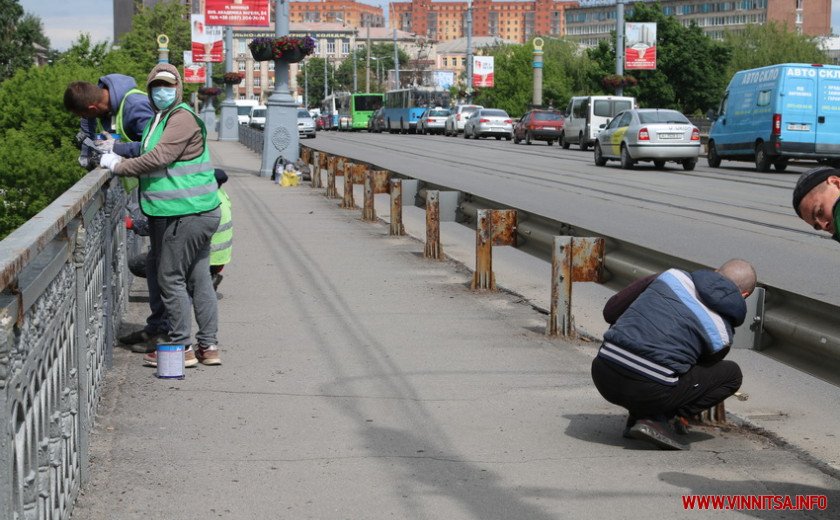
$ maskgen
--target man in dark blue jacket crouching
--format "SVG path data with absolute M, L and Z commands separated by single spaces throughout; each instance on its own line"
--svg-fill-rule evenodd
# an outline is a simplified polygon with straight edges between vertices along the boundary
M 611 326 L 604 335 L 604 341 L 592 365 L 592 378 L 599 392 L 608 401 L 629 410 L 625 436 L 650 442 L 663 449 L 689 449 L 677 439 L 671 422 L 677 417 L 690 417 L 714 406 L 735 393 L 741 385 L 742 375 L 737 363 L 722 360 L 729 350 L 735 328 L 744 322 L 746 311 L 745 300 L 755 289 L 756 275 L 753 266 L 744 260 L 734 259 L 728 261 L 715 271 L 701 270 L 689 273 L 674 269 L 638 280 L 611 298 L 603 309 L 604 318 Z

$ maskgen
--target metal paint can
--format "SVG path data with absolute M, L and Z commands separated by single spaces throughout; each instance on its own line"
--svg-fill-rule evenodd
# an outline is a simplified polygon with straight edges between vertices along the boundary
M 156 354 L 157 362 L 157 366 L 156 377 L 164 379 L 185 379 L 185 352 L 184 345 L 161 344 L 157 346 Z

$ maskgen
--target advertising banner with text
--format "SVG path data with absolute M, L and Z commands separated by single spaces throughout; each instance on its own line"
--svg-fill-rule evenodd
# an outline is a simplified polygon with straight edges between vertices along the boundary
M 625 24 L 625 70 L 656 70 L 656 34 L 657 30 L 656 23 L 628 23 Z
M 205 0 L 205 13 L 207 24 L 217 26 L 269 26 L 269 0 Z
M 206 67 L 192 62 L 192 51 L 183 51 L 183 57 L 184 65 L 183 82 L 186 84 L 192 83 L 197 84 L 204 84 L 206 80 Z
M 473 87 L 494 87 L 494 56 L 473 56 Z
M 223 38 L 223 27 L 206 25 L 204 15 L 192 14 L 191 19 L 192 60 L 194 63 L 207 62 L 222 62 L 224 49 Z

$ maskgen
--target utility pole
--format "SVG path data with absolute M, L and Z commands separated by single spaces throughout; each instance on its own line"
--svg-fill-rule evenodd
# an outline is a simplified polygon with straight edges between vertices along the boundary
M 543 52 L 544 40 L 539 37 L 533 39 L 533 61 L 532 65 L 533 69 L 533 93 L 532 106 L 536 108 L 542 105 L 543 64 Z
M 324 60 L 324 98 L 325 100 L 328 96 L 328 86 L 329 82 L 328 77 L 328 71 L 327 56 L 325 53 Z
M 366 70 L 366 93 L 370 93 L 371 65 L 370 31 L 370 21 L 371 20 L 367 19 L 366 26 L 367 31 L 366 38 L 366 49 L 367 53 L 366 62 L 367 65 Z
M 354 43 L 352 51 L 353 67 L 353 93 L 356 93 L 358 91 L 357 80 L 357 70 L 356 53 L 355 38 L 353 43 Z
M 473 66 L 473 54 L 472 43 L 473 23 L 472 0 L 468 0 L 467 19 L 466 21 L 467 25 L 467 57 L 466 80 L 467 82 L 466 89 L 468 100 L 472 99 Z
M 221 122 L 218 137 L 220 141 L 239 141 L 239 126 L 237 112 L 237 108 L 234 99 L 234 84 L 227 83 L 225 87 L 226 100 L 221 104 Z M 226 26 L 225 31 L 225 51 L 226 49 L 225 68 L 226 72 L 233 72 L 233 30 L 231 26 Z
M 400 80 L 399 58 L 397 42 L 397 29 L 394 29 L 393 34 L 394 55 L 395 73 L 396 86 L 395 89 L 399 89 L 401 85 Z
M 305 81 L 304 90 L 304 105 L 307 111 L 309 107 L 308 98 L 308 69 L 306 60 L 304 60 L 302 66 L 304 70 L 304 77 Z
M 274 90 L 266 103 L 267 107 L 266 123 L 263 135 L 263 149 L 260 176 L 271 177 L 275 163 L 280 156 L 287 161 L 296 162 L 299 157 L 299 136 L 297 130 L 297 105 L 294 98 L 289 90 L 289 63 L 282 60 L 275 60 L 275 77 Z M 275 0 L 275 37 L 289 35 L 289 0 Z
M 616 75 L 624 77 L 624 54 L 625 50 L 624 39 L 624 0 L 616 0 L 616 70 Z M 623 95 L 623 87 L 620 83 L 615 92 L 619 96 Z

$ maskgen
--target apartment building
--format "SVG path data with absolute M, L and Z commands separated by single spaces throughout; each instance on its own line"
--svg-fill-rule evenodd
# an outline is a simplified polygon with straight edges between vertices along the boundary
M 736 31 L 750 24 L 761 24 L 772 22 L 786 25 L 800 33 L 812 36 L 826 36 L 830 34 L 831 0 L 742 0 L 720 1 L 696 0 L 659 0 L 664 14 L 675 17 L 687 26 L 694 23 L 712 38 L 721 39 L 726 31 Z M 600 40 L 610 39 L 610 31 L 615 31 L 616 21 L 615 0 L 607 2 L 581 2 L 580 7 L 566 9 L 565 36 L 586 46 L 596 46 Z M 632 2 L 625 5 L 626 15 L 632 12 Z

